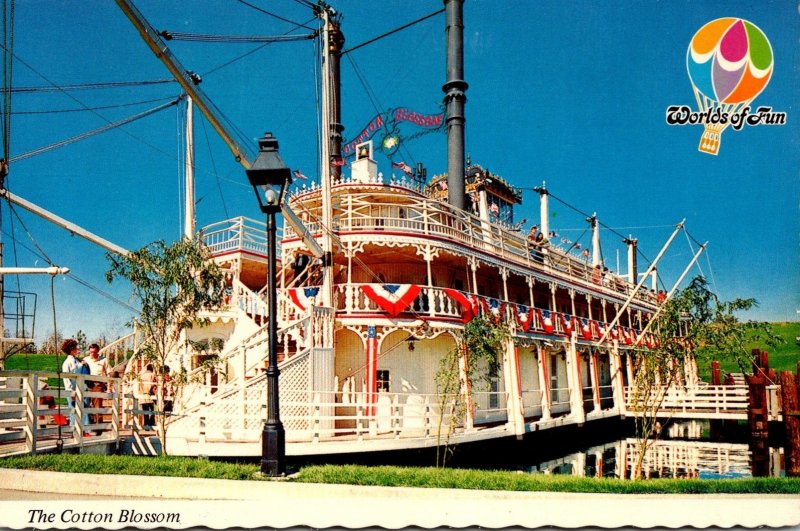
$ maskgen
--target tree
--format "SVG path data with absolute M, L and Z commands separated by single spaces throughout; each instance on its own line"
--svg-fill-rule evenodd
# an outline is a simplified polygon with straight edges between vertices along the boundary
M 734 361 L 744 373 L 751 366 L 751 357 L 746 346 L 747 341 L 763 340 L 772 345 L 781 340 L 771 332 L 768 322 L 740 321 L 735 313 L 749 310 L 757 306 L 757 300 L 738 298 L 728 301 L 721 301 L 709 288 L 704 277 L 695 277 L 690 285 L 664 304 L 652 326 L 656 337 L 655 346 L 637 353 L 634 358 L 632 408 L 638 413 L 635 417 L 638 456 L 632 471 L 634 478 L 641 478 L 645 454 L 660 436 L 660 426 L 656 418 L 670 390 L 677 389 L 686 373 L 687 365 L 698 360 L 725 359 Z
M 491 377 L 497 375 L 501 364 L 505 343 L 510 337 L 510 330 L 506 323 L 484 315 L 479 315 L 466 324 L 456 339 L 456 346 L 440 359 L 439 368 L 435 376 L 439 401 L 439 416 L 437 430 L 437 451 L 436 460 L 437 466 L 445 466 L 448 457 L 452 452 L 449 442 L 454 429 L 463 418 L 469 406 L 469 392 L 473 389 L 488 388 Z
M 105 276 L 110 284 L 116 278 L 123 278 L 131 283 L 133 295 L 141 304 L 141 313 L 133 320 L 143 333 L 144 342 L 140 354 L 145 362 L 151 363 L 157 376 L 162 375 L 169 355 L 177 348 L 188 329 L 207 324 L 197 317 L 202 310 L 219 307 L 222 303 L 225 284 L 221 272 L 200 240 L 183 239 L 168 245 L 161 241 L 157 241 L 124 256 L 107 254 L 111 265 Z M 166 433 L 167 415 L 157 414 L 162 452 L 166 454 Z M 164 413 L 163 378 L 157 377 L 157 412 Z M 175 377 L 173 385 L 183 380 L 179 377 Z M 185 373 L 185 368 L 180 367 L 179 374 Z

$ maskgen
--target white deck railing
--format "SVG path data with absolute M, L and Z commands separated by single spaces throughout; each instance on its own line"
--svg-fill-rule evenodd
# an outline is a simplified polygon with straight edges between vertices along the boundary
M 207 225 L 200 230 L 200 237 L 211 253 L 215 255 L 233 251 L 250 251 L 263 256 L 267 255 L 266 223 L 242 216 Z M 277 239 L 281 242 L 282 236 L 281 229 L 279 227 Z M 280 246 L 277 251 L 280 257 Z
M 588 262 L 561 249 L 555 241 L 545 248 L 537 250 L 531 248 L 525 234 L 493 223 L 488 223 L 474 215 L 433 199 L 427 198 L 399 185 L 383 185 L 378 189 L 359 191 L 350 183 L 334 185 L 333 193 L 337 207 L 334 212 L 335 230 L 342 236 L 363 231 L 381 231 L 398 233 L 404 236 L 447 240 L 464 245 L 470 249 L 479 249 L 498 257 L 584 285 L 594 290 L 625 297 L 634 286 L 619 275 L 607 274 L 599 278 L 592 278 L 592 267 Z M 655 306 L 657 297 L 643 289 L 635 299 Z M 319 207 L 315 204 L 309 208 L 298 205 L 312 220 L 321 218 Z M 311 221 L 305 224 L 314 235 L 322 230 L 317 222 Z M 285 239 L 298 238 L 291 227 L 285 227 Z M 314 192 L 307 192 L 292 200 L 299 203 L 309 198 Z
M 0 380 L 5 379 L 5 386 L 0 388 L 0 455 L 35 453 L 56 448 L 59 438 L 64 448 L 79 447 L 90 445 L 118 443 L 121 418 L 120 379 L 95 376 L 37 371 L 0 371 Z M 61 378 L 76 382 L 75 407 L 70 407 L 68 399 L 72 393 L 63 389 L 46 387 L 47 378 L 58 378 L 61 386 Z M 73 420 L 73 425 L 57 426 L 61 420 Z M 101 391 L 96 384 L 103 384 L 107 390 Z
M 650 396 L 636 396 L 632 387 L 625 387 L 626 410 L 631 414 L 640 416 L 644 415 L 669 416 L 680 418 L 746 418 L 748 406 L 748 386 L 721 386 L 682 387 L 674 386 L 657 388 Z

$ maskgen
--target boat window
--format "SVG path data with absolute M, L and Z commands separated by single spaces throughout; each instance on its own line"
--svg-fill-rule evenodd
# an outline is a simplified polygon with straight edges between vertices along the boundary
M 377 390 L 380 392 L 390 392 L 390 370 L 377 370 Z

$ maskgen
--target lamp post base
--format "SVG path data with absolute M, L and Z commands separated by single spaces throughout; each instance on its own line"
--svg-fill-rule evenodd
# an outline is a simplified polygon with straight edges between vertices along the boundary
M 284 475 L 286 470 L 285 447 L 285 433 L 282 423 L 270 425 L 265 424 L 262 434 L 262 448 L 261 471 L 263 474 L 271 477 L 276 477 Z

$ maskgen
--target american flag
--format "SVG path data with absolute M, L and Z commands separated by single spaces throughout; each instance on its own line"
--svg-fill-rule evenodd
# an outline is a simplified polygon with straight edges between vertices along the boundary
M 371 416 L 375 415 L 375 404 L 377 400 L 377 370 L 378 348 L 378 343 L 375 326 L 369 326 L 366 344 L 365 385 L 365 401 L 369 405 L 367 409 L 367 415 Z
M 401 161 L 399 162 L 393 162 L 391 167 L 399 169 L 405 173 L 406 175 L 411 176 L 413 175 L 413 170 L 405 163 Z
M 296 179 L 305 180 L 307 180 L 307 176 L 306 176 L 298 169 L 293 171 L 293 174 Z

